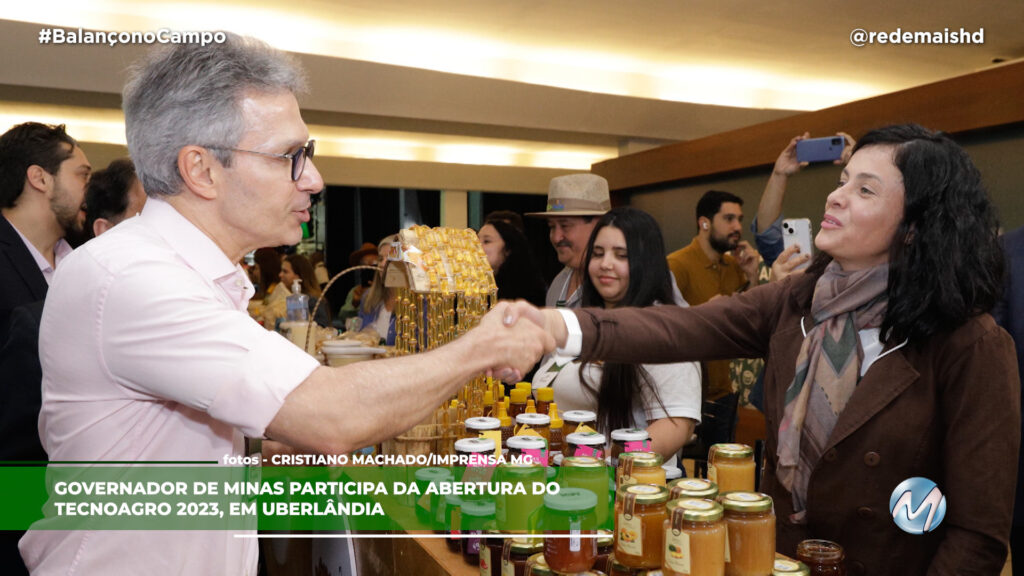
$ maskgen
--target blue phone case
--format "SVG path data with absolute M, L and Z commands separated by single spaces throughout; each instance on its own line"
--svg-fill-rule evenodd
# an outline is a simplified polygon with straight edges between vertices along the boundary
M 798 141 L 796 147 L 797 160 L 800 162 L 831 162 L 841 158 L 842 152 L 845 145 L 845 138 L 841 136 L 826 137 L 809 139 Z

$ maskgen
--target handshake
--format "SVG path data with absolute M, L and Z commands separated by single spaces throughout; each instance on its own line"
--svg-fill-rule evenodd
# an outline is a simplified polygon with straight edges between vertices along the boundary
M 509 382 L 519 381 L 541 357 L 566 343 L 567 331 L 560 312 L 553 309 L 539 309 L 523 300 L 514 302 L 502 301 L 483 317 L 479 325 L 466 335 L 474 352 L 487 358 L 487 375 Z

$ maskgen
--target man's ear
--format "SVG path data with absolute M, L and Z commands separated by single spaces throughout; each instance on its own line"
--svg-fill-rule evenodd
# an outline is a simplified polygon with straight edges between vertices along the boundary
M 217 197 L 217 191 L 216 184 L 218 172 L 223 168 L 220 163 L 208 149 L 199 146 L 189 145 L 180 149 L 177 157 L 178 171 L 184 182 L 186 188 L 203 199 L 212 200 Z
M 97 218 L 93 223 L 93 235 L 94 237 L 98 236 L 112 228 L 113 224 L 108 220 L 104 218 Z
M 54 177 L 39 165 L 32 165 L 27 168 L 26 175 L 26 182 L 34 188 L 43 191 L 47 191 Z

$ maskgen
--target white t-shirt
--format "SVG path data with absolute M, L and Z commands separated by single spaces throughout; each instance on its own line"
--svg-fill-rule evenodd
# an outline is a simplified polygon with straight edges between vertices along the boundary
M 669 417 L 689 418 L 699 423 L 701 419 L 701 374 L 699 364 L 692 362 L 666 364 L 643 364 L 642 368 L 648 372 L 650 382 L 658 391 L 662 404 L 645 388 L 639 399 L 635 399 L 631 414 L 634 426 L 638 428 L 647 428 L 651 421 Z M 533 389 L 551 386 L 554 390 L 554 399 L 560 411 L 577 410 L 597 411 L 597 399 L 585 388 L 581 378 L 582 363 L 564 356 L 552 356 L 544 361 L 538 369 L 533 380 Z M 598 388 L 602 374 L 602 367 L 589 363 L 583 376 L 591 387 Z M 665 464 L 675 464 L 674 457 Z

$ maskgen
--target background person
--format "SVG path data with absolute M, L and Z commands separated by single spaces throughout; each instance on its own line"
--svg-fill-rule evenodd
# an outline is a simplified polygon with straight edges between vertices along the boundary
M 492 220 L 481 227 L 478 236 L 493 272 L 498 289 L 498 298 L 506 300 L 524 299 L 537 306 L 544 306 L 546 287 L 525 235 L 511 224 L 498 220 Z
M 560 410 L 591 410 L 598 414 L 598 429 L 607 435 L 614 429 L 631 427 L 646 428 L 651 438 L 651 449 L 664 457 L 667 464 L 673 465 L 675 456 L 692 435 L 694 427 L 701 419 L 701 380 L 699 364 L 692 362 L 661 364 L 602 363 L 582 362 L 556 355 L 541 364 L 533 380 L 534 387 L 552 386 Z M 585 254 L 584 267 L 587 271 L 582 288 L 582 305 L 612 308 L 673 305 L 671 278 L 664 256 L 664 243 L 657 223 L 647 212 L 627 207 L 613 208 L 597 221 Z
M 92 173 L 85 196 L 86 215 L 85 230 L 94 237 L 100 235 L 125 219 L 138 215 L 145 204 L 146 196 L 141 184 L 136 176 L 134 166 L 130 158 L 119 158 L 111 162 L 106 168 Z

